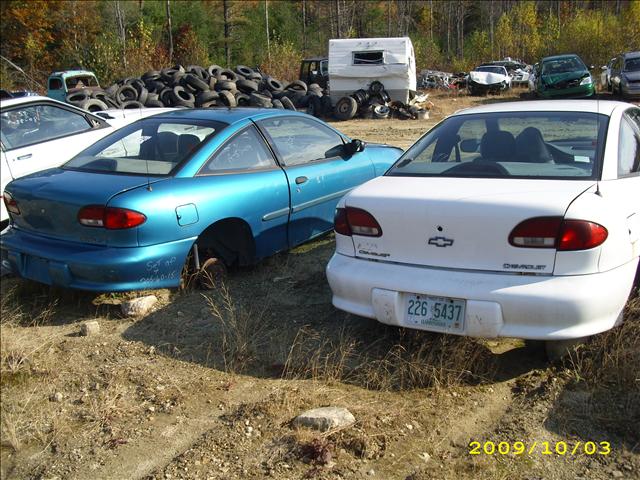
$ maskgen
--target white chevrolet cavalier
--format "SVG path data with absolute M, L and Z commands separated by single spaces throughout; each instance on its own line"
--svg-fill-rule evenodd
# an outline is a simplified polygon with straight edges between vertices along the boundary
M 640 109 L 628 103 L 607 101 L 551 101 L 499 103 L 465 110 L 445 119 L 422 137 L 384 175 L 357 188 L 341 200 L 335 213 L 336 251 L 326 269 L 335 307 L 391 325 L 475 337 L 512 337 L 547 341 L 548 353 L 571 340 L 607 331 L 619 322 L 633 286 L 638 280 L 640 245 Z

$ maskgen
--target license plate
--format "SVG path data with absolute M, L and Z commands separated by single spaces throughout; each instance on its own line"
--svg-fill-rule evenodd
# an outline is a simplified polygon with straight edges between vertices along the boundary
M 456 299 L 415 294 L 407 294 L 406 313 L 406 323 L 408 327 L 445 332 L 454 332 L 461 333 L 464 329 L 465 308 L 466 304 L 465 300 Z

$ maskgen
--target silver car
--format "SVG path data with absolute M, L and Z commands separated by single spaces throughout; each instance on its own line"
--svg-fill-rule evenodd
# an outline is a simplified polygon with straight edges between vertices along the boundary
M 612 66 L 610 79 L 612 91 L 614 95 L 619 95 L 625 98 L 640 97 L 640 51 L 635 51 L 622 54 L 616 58 Z

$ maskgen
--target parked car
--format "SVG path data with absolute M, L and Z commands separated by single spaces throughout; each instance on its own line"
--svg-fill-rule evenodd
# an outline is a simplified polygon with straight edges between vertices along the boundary
M 602 66 L 601 69 L 602 70 L 600 80 L 601 88 L 607 91 L 611 91 L 611 85 L 610 80 L 611 70 L 614 63 L 616 59 L 616 56 L 609 61 L 607 65 Z
M 83 90 L 91 91 L 101 89 L 95 74 L 91 71 L 83 70 L 75 70 L 57 71 L 50 74 L 47 84 L 47 96 L 54 99 L 66 103 L 68 95 Z
M 539 63 L 538 72 L 535 82 L 536 94 L 543 98 L 570 97 L 588 97 L 594 95 L 595 91 L 595 86 L 591 75 L 588 69 L 582 60 L 576 55 L 572 54 L 547 57 L 543 58 Z
M 40 96 L 25 96 L 20 98 L 11 98 L 0 102 L 1 141 L 0 180 L 2 193 L 8 181 L 42 170 L 60 165 L 91 144 L 118 128 L 142 117 L 159 113 L 164 110 L 159 109 L 115 111 L 103 113 L 109 118 L 104 118 L 64 103 Z M 9 218 L 3 202 L 0 207 L 0 229 L 5 228 Z
M 623 54 L 616 58 L 611 68 L 610 81 L 613 94 L 622 96 L 623 98 L 640 97 L 640 51 L 636 51 Z
M 470 95 L 485 94 L 488 92 L 498 92 L 511 88 L 511 78 L 504 66 L 492 65 L 484 65 L 476 68 L 469 73 L 467 84 L 468 91 Z
M 386 174 L 353 190 L 339 202 L 335 219 L 336 251 L 326 269 L 336 308 L 391 325 L 475 337 L 513 337 L 546 341 L 550 353 L 567 345 L 567 341 L 609 330 L 621 321 L 623 308 L 637 279 L 640 250 L 640 109 L 627 103 L 608 101 L 533 101 L 488 105 L 464 110 L 444 120 L 411 146 Z
M 49 170 L 9 183 L 4 197 L 13 222 L 0 238 L 3 260 L 16 274 L 42 283 L 87 290 L 116 291 L 180 286 L 184 264 L 197 273 L 214 258 L 228 265 L 244 265 L 299 244 L 331 230 L 336 203 L 350 189 L 385 172 L 403 151 L 398 148 L 352 140 L 318 119 L 302 113 L 273 109 L 189 109 L 167 113 L 137 121 L 98 141 L 61 167 Z

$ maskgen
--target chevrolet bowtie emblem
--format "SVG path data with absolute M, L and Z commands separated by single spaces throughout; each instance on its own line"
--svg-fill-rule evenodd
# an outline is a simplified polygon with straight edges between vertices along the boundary
M 433 237 L 429 238 L 428 243 L 430 245 L 434 245 L 438 247 L 447 247 L 453 245 L 454 241 L 453 239 L 449 239 L 445 237 L 437 236 L 439 237 Z

